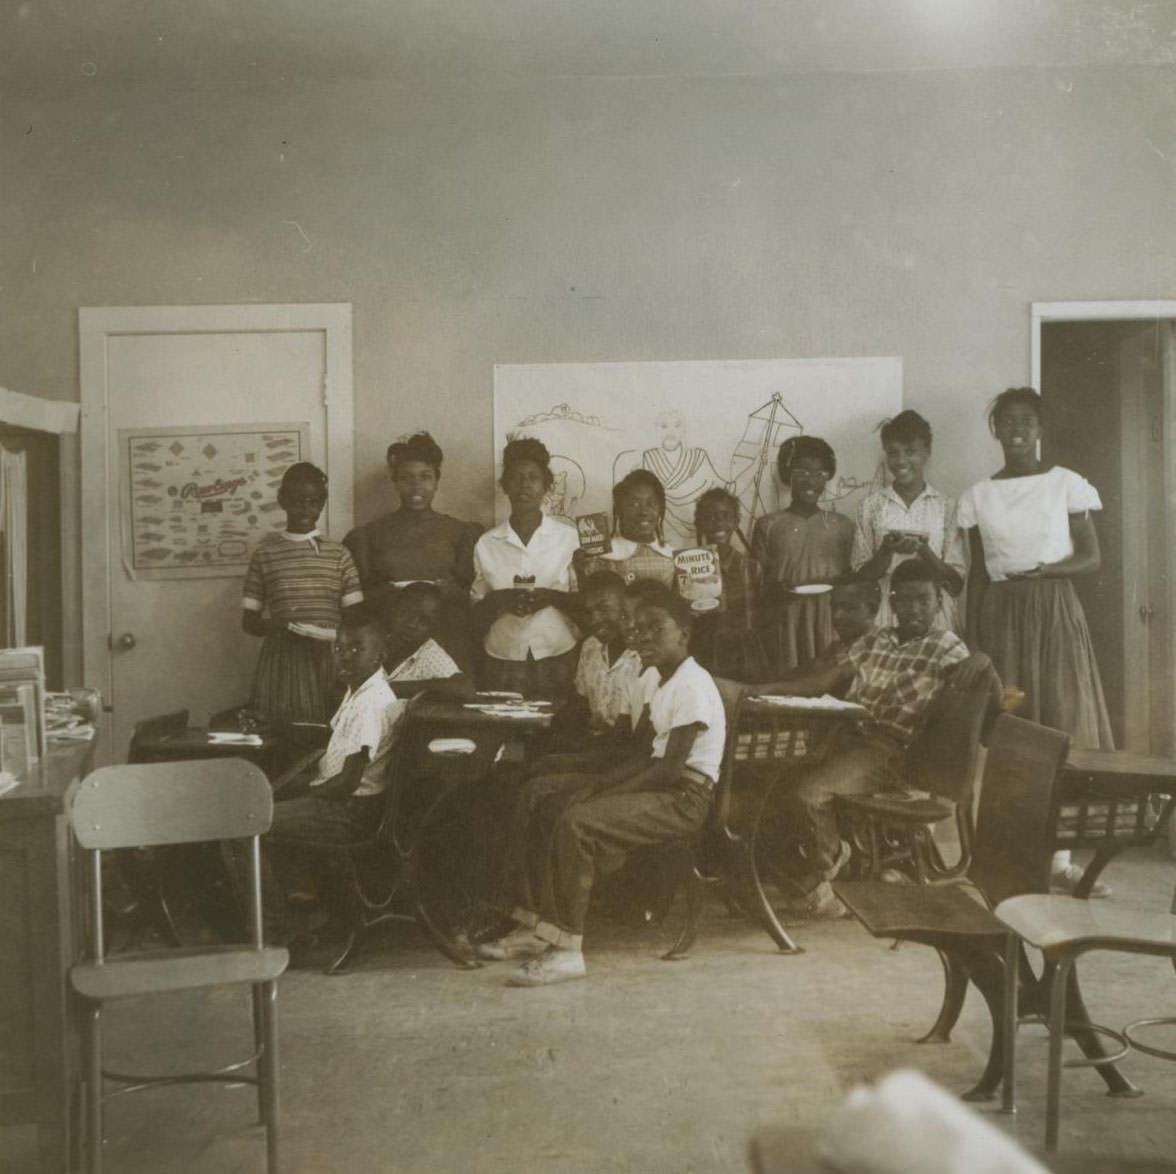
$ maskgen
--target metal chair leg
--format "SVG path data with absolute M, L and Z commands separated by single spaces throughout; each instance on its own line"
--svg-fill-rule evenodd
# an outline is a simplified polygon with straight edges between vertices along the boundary
M 276 982 L 262 983 L 260 998 L 262 1017 L 262 1061 L 259 1071 L 263 1104 L 263 1119 L 265 1124 L 268 1174 L 279 1174 L 279 1100 L 278 1083 L 279 1061 L 277 1037 Z
M 264 1092 L 264 1086 L 266 1079 L 266 1066 L 269 1058 L 266 1053 L 263 1027 L 264 1017 L 264 989 L 263 984 L 252 984 L 251 989 L 251 1014 L 253 1030 L 255 1054 L 257 1055 L 257 1073 L 258 1081 L 256 1089 L 257 1101 L 258 1124 L 266 1125 L 266 1106 Z
M 937 1019 L 930 1030 L 915 1042 L 922 1043 L 950 1043 L 952 1029 L 957 1023 L 965 1001 L 969 977 L 968 969 L 955 953 L 936 948 L 943 967 L 945 987 L 943 999 Z
M 1067 993 L 1070 975 L 1075 959 L 1071 957 L 1064 957 L 1059 960 L 1051 983 L 1049 1007 L 1049 1037 L 1047 1087 L 1045 1152 L 1054 1152 L 1057 1147 L 1059 1129 L 1062 1062 L 1062 1050 L 1065 1034 Z
M 990 1050 L 984 1071 L 976 1085 L 960 1098 L 967 1102 L 989 1101 L 994 1098 L 1004 1069 L 1004 963 L 1001 953 L 977 950 L 970 960 L 968 969 L 988 1008 L 991 1022 Z
M 87 1006 L 85 1013 L 85 1058 L 87 1154 L 87 1174 L 101 1174 L 103 1135 L 103 1085 L 101 1043 L 101 1006 L 95 1003 Z
M 1004 1067 L 1001 1108 L 1002 1112 L 1011 1114 L 1016 1112 L 1016 1041 L 1018 1025 L 1018 996 L 1020 981 L 1020 939 L 1014 934 L 1009 934 L 1005 948 L 1004 999 L 1004 1018 L 1001 1027 L 1004 1039 Z

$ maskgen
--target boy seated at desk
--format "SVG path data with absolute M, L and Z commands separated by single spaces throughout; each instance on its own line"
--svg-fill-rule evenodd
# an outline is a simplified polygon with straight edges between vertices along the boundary
M 493 959 L 530 958 L 508 981 L 511 986 L 542 986 L 585 976 L 581 938 L 595 874 L 603 860 L 621 858 L 637 848 L 687 837 L 699 831 L 709 814 L 722 757 L 726 732 L 723 702 L 712 678 L 688 653 L 693 618 L 689 603 L 661 588 L 638 605 L 636 640 L 642 663 L 653 669 L 642 676 L 643 705 L 636 736 L 642 747 L 611 768 L 589 777 L 575 793 L 560 792 L 546 800 L 527 830 L 526 866 L 519 874 L 519 904 L 512 915 L 518 927 L 504 938 L 480 946 L 479 955 Z
M 412 582 L 402 588 L 390 590 L 383 598 L 381 604 L 386 640 L 383 662 L 387 672 L 387 677 L 400 697 L 409 697 L 425 691 L 453 695 L 470 695 L 473 691 L 472 682 L 434 636 L 442 607 L 442 596 L 438 585 L 426 582 Z
M 399 722 L 407 708 L 390 687 L 381 661 L 386 647 L 383 627 L 378 616 L 362 605 L 344 614 L 334 644 L 335 673 L 347 692 L 332 719 L 328 746 L 311 761 L 304 761 L 274 783 L 275 800 L 271 828 L 262 838 L 264 901 L 267 940 L 281 942 L 292 937 L 291 914 L 287 894 L 299 896 L 305 905 L 315 897 L 306 875 L 295 877 L 287 848 L 296 853 L 295 840 L 341 843 L 372 835 L 382 815 L 389 766 Z M 243 857 L 236 853 L 230 862 L 235 876 L 242 877 Z
M 866 708 L 869 718 L 840 730 L 827 758 L 784 791 L 780 820 L 802 833 L 807 871 L 795 881 L 803 895 L 787 904 L 790 914 L 815 918 L 837 918 L 845 913 L 830 884 L 849 858 L 849 848 L 840 839 L 834 805 L 837 794 L 870 794 L 899 786 L 901 761 L 929 706 L 944 686 L 966 689 L 986 678 L 994 703 L 999 703 L 1001 685 L 989 658 L 982 653 L 970 655 L 965 644 L 955 634 L 932 626 L 938 612 L 940 589 L 934 568 L 914 558 L 897 566 L 891 578 L 891 603 L 895 618 L 894 626 L 868 631 L 837 655 L 779 683 L 780 687 L 762 691 L 808 696 L 839 692 Z

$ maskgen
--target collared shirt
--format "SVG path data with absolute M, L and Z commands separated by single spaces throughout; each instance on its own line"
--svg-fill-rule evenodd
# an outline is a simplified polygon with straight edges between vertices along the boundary
M 389 680 L 420 681 L 444 679 L 461 674 L 461 669 L 440 645 L 431 636 L 387 674 Z
M 343 545 L 324 538 L 314 531 L 307 534 L 272 533 L 263 537 L 253 551 L 245 579 L 242 602 L 244 609 L 259 612 L 267 608 L 272 619 L 282 622 L 302 621 L 334 628 L 338 626 L 342 609 L 363 601 L 358 573 L 350 554 Z
M 319 785 L 338 774 L 351 754 L 367 749 L 369 756 L 360 783 L 353 794 L 358 797 L 378 794 L 388 786 L 387 766 L 396 740 L 396 727 L 405 710 L 405 704 L 398 699 L 389 685 L 384 671 L 380 668 L 355 689 L 349 689 L 331 721 L 332 734 L 326 748 L 317 765 L 317 773 L 310 786 Z
M 958 526 L 963 530 L 978 527 L 984 551 L 986 568 L 991 581 L 1003 581 L 1010 574 L 1031 570 L 1040 564 L 1059 561 L 1074 554 L 1069 524 L 1069 516 L 1103 508 L 1096 488 L 1079 474 L 1061 466 L 1055 466 L 1042 473 L 1018 477 L 987 479 L 972 486 L 961 495 L 957 517 Z
M 635 650 L 626 648 L 613 660 L 609 660 L 606 646 L 593 634 L 586 638 L 581 646 L 574 683 L 577 693 L 587 700 L 594 729 L 613 727 L 620 716 L 629 715 L 634 729 L 640 714 L 631 714 L 633 687 L 642 670 L 640 657 Z
M 923 491 L 908 505 L 892 485 L 869 492 L 861 502 L 855 528 L 851 561 L 855 570 L 870 560 L 881 547 L 887 532 L 896 530 L 915 531 L 925 534 L 931 551 L 963 578 L 968 574 L 962 537 L 957 524 L 954 502 L 929 484 L 925 484 Z M 880 582 L 882 601 L 876 622 L 879 629 L 894 623 L 889 600 L 889 578 L 896 566 L 915 555 L 893 554 Z M 957 606 L 952 595 L 942 590 L 940 611 L 935 625 L 958 633 L 960 626 Z
M 674 586 L 676 577 L 672 548 L 662 542 L 639 543 L 619 535 L 615 535 L 610 538 L 611 548 L 609 553 L 591 557 L 584 566 L 585 575 L 608 569 L 619 575 L 627 585 L 639 580 L 655 580 L 668 587 Z
M 697 733 L 684 766 L 700 772 L 713 783 L 717 781 L 722 761 L 726 732 L 725 713 L 721 697 L 711 675 L 691 657 L 687 657 L 665 681 L 659 679 L 649 701 L 650 720 L 654 730 L 651 757 L 657 759 L 665 756 L 671 731 L 675 728 L 697 724 L 702 727 Z
M 525 545 L 507 520 L 479 537 L 474 550 L 475 577 L 470 593 L 472 601 L 478 602 L 492 591 L 516 587 L 519 578 L 536 587 L 568 592 L 577 588 L 571 557 L 580 544 L 575 527 L 544 515 L 539 526 Z M 564 654 L 575 646 L 577 634 L 570 620 L 558 608 L 548 606 L 526 617 L 504 612 L 493 622 L 485 638 L 485 650 L 489 656 L 505 660 L 525 660 L 529 652 L 535 660 Z
M 849 647 L 846 657 L 856 672 L 846 698 L 866 707 L 874 725 L 904 745 L 910 742 L 928 706 L 947 682 L 949 669 L 969 656 L 967 646 L 953 633 L 933 628 L 924 635 L 901 642 L 894 627 L 872 631 Z

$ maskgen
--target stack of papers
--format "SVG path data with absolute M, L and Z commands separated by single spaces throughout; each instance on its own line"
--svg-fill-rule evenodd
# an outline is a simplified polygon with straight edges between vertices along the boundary
M 550 702 L 524 702 L 485 703 L 466 703 L 463 708 L 475 710 L 489 716 L 517 719 L 537 718 L 550 716 Z
M 263 740 L 259 735 L 255 734 L 236 732 L 210 732 L 207 736 L 209 743 L 213 745 L 244 746 L 259 747 L 263 745 Z
M 852 713 L 865 714 L 865 708 L 858 703 L 843 700 L 827 694 L 818 697 L 771 695 L 755 695 L 748 697 L 750 701 L 772 704 L 798 711 L 804 710 Z

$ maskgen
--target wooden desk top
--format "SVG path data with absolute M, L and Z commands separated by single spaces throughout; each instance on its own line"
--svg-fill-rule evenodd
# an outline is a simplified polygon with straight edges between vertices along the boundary
M 476 708 L 468 708 L 471 703 L 453 699 L 425 697 L 409 708 L 408 717 L 410 725 L 429 725 L 451 729 L 483 729 L 492 728 L 500 732 L 516 731 L 520 733 L 544 730 L 551 726 L 554 714 L 552 707 L 545 707 L 543 712 L 536 714 L 527 713 L 517 716 L 484 712 Z
M 23 777 L 17 787 L 0 797 L 0 820 L 24 818 L 62 811 L 64 795 L 70 783 L 88 772 L 93 746 L 93 741 L 60 741 L 50 740 L 45 758 Z
M 1072 748 L 1063 767 L 1067 774 L 1086 774 L 1098 776 L 1100 782 L 1112 783 L 1136 780 L 1141 783 L 1149 783 L 1152 790 L 1164 790 L 1163 784 L 1171 783 L 1176 791 L 1176 760 L 1157 756 L 1139 754 L 1124 750 L 1096 750 Z

